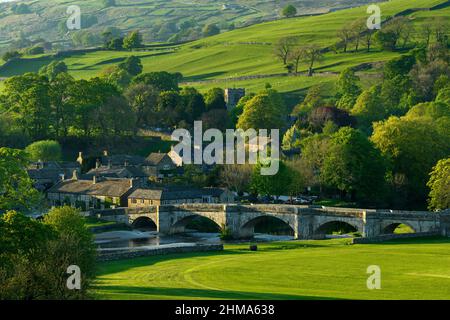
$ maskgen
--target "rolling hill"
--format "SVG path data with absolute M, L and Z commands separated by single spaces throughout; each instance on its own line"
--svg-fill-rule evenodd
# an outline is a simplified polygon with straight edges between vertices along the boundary
M 333 45 L 337 40 L 337 30 L 359 18 L 367 17 L 366 6 L 358 7 L 315 16 L 285 19 L 263 23 L 227 32 L 203 39 L 178 45 L 160 46 L 156 45 L 148 47 L 143 51 L 115 51 L 95 50 L 71 53 L 64 55 L 45 55 L 24 57 L 0 68 L 0 77 L 6 77 L 30 71 L 34 71 L 56 59 L 63 60 L 68 65 L 70 73 L 77 78 L 88 78 L 98 75 L 102 69 L 116 64 L 131 55 L 141 56 L 144 67 L 144 72 L 157 71 L 182 72 L 185 85 L 192 85 L 202 90 L 215 86 L 224 87 L 246 87 L 250 91 L 259 91 L 269 82 L 276 89 L 282 92 L 296 95 L 312 85 L 318 83 L 331 84 L 343 69 L 369 63 L 373 68 L 363 74 L 364 83 L 372 83 L 377 76 L 377 68 L 384 62 L 402 53 L 400 52 L 387 52 L 376 48 L 370 52 L 363 50 L 347 53 L 326 53 L 323 60 L 316 67 L 317 74 L 313 77 L 297 76 L 286 76 L 286 71 L 283 66 L 273 55 L 274 47 L 279 38 L 290 36 L 297 36 L 301 44 L 316 44 L 324 48 Z M 413 5 L 410 0 L 394 0 L 380 4 L 384 18 L 400 14 L 406 15 L 413 22 L 414 28 L 413 41 L 420 40 L 420 27 L 438 16 L 450 17 L 450 1 L 438 0 L 416 0 Z M 301 71 L 305 71 L 306 65 L 302 65 Z
M 223 30 L 227 30 L 231 27 L 240 27 L 278 18 L 281 10 L 286 4 L 291 3 L 297 7 L 299 15 L 320 13 L 370 2 L 367 0 L 278 0 L 274 1 L 254 0 L 228 0 L 224 1 L 208 0 L 110 0 L 111 4 L 105 5 L 105 0 L 85 0 L 81 1 L 67 0 L 48 0 L 44 1 L 28 0 L 20 0 L 6 3 L 2 0 L 0 4 L 0 47 L 6 48 L 21 38 L 32 39 L 42 38 L 63 47 L 69 44 L 71 37 L 64 25 L 69 16 L 66 12 L 69 6 L 74 5 L 80 6 L 83 31 L 87 31 L 99 35 L 106 27 L 113 27 L 125 32 L 136 29 L 141 30 L 146 41 L 165 41 L 181 30 L 183 23 L 189 23 L 190 31 L 188 38 L 198 38 L 204 25 L 215 23 Z M 19 10 L 14 7 L 18 3 L 26 5 Z

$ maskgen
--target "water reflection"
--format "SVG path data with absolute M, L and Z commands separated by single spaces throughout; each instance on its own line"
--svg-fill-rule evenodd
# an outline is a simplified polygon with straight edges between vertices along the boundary
M 117 231 L 101 233 L 95 236 L 95 242 L 98 249 L 109 249 L 113 248 L 120 249 L 128 249 L 142 247 L 150 247 L 162 245 L 182 243 L 217 244 L 224 243 L 220 238 L 219 233 L 211 233 L 189 232 L 177 235 L 161 235 L 154 231 L 142 231 L 135 230 L 131 231 Z M 293 240 L 294 237 L 286 235 L 281 235 L 255 234 L 255 237 L 250 240 L 257 242 L 282 241 Z

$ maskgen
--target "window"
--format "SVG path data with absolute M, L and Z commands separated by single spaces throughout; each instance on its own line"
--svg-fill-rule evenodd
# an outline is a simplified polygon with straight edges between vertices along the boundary
M 137 200 L 135 199 L 131 199 L 131 203 L 136 204 L 137 202 Z

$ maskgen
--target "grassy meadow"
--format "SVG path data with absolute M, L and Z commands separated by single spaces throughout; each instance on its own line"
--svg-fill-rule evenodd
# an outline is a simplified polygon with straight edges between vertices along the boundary
M 226 245 L 224 252 L 182 254 L 139 258 L 131 260 L 109 262 L 100 264 L 94 292 L 98 299 L 450 299 L 450 239 L 435 238 L 403 241 L 395 241 L 381 244 L 349 245 L 349 239 L 338 239 L 332 240 L 279 242 L 259 244 L 257 252 L 248 251 L 248 245 Z M 369 265 L 378 265 L 381 269 L 381 290 L 368 290 L 366 284 L 367 277 L 366 270 Z

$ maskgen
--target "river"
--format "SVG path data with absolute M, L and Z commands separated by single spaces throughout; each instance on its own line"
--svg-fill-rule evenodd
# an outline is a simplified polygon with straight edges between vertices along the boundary
M 98 249 L 129 249 L 141 247 L 153 247 L 161 245 L 172 244 L 200 243 L 201 244 L 218 244 L 223 242 L 220 238 L 219 233 L 202 233 L 193 231 L 178 235 L 161 235 L 154 231 L 143 231 L 133 230 L 131 231 L 115 231 L 100 233 L 95 235 L 95 243 Z M 250 241 L 255 242 L 284 241 L 294 240 L 294 236 L 280 235 L 255 234 L 255 237 Z

